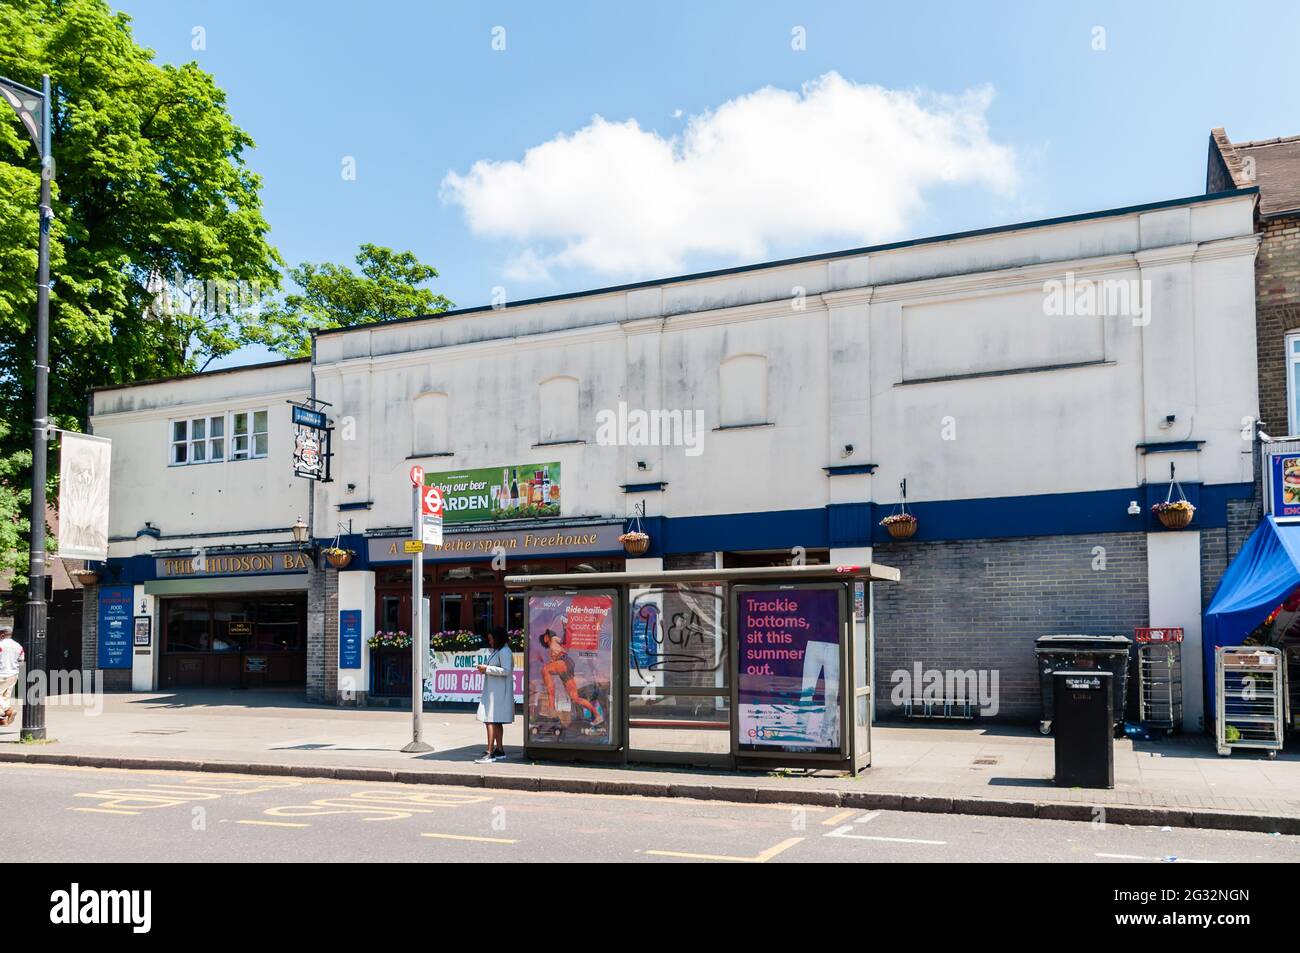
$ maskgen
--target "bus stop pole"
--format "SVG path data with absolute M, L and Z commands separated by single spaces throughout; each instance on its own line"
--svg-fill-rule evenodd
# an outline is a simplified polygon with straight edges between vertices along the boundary
M 412 688 L 412 741 L 401 749 L 405 753 L 426 753 L 435 750 L 422 739 L 422 724 L 423 704 L 422 691 L 423 657 L 424 645 L 422 636 L 423 628 L 423 546 L 412 553 L 412 666 L 411 670 Z M 422 540 L 421 509 L 422 487 L 412 485 L 412 540 Z

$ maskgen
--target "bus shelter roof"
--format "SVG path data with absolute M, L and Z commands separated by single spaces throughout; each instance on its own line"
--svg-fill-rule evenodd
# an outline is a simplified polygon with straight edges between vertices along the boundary
M 651 569 L 614 572 L 588 572 L 507 576 L 504 581 L 507 588 L 521 588 L 587 586 L 606 586 L 698 582 L 795 581 L 900 581 L 900 572 L 897 568 L 871 563 L 860 565 L 812 565 L 673 570 Z

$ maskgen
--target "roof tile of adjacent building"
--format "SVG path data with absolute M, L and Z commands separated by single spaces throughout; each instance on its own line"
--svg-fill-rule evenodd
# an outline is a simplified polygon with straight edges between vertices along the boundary
M 1300 214 L 1300 135 L 1233 143 L 1229 139 L 1222 127 L 1211 130 L 1210 153 L 1207 165 L 1207 191 L 1236 187 L 1258 186 L 1260 190 L 1260 214 L 1266 217 L 1288 214 Z

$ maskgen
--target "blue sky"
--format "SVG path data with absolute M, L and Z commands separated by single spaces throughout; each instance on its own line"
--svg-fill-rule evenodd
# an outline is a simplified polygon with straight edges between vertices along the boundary
M 510 301 L 658 276 L 1189 195 L 1202 191 L 1208 132 L 1222 124 L 1235 141 L 1300 133 L 1300 102 L 1294 77 L 1300 4 L 1252 2 L 1248 16 L 1225 15 L 1222 4 L 1198 3 L 656 3 L 491 3 L 118 0 L 140 41 L 166 62 L 198 61 L 228 93 L 231 113 L 258 143 L 249 164 L 261 174 L 272 239 L 290 266 L 304 260 L 349 262 L 362 241 L 413 250 L 443 274 L 435 286 L 460 306 L 485 305 L 499 286 Z M 345 157 L 355 158 L 355 180 L 343 177 Z M 207 48 L 193 49 L 196 26 Z

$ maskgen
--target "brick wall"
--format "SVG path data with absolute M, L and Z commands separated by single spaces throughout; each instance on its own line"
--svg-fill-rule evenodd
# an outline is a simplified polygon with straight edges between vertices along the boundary
M 338 571 L 332 568 L 316 566 L 310 570 L 308 590 L 307 621 L 306 698 L 310 701 L 329 704 L 344 704 L 338 695 Z
M 312 702 L 332 703 L 336 684 L 330 684 L 327 679 L 326 656 L 326 571 L 314 566 L 309 572 L 307 612 L 306 699 Z
M 1203 608 L 1208 606 L 1227 567 L 1240 551 L 1246 540 L 1255 529 L 1262 517 L 1262 504 L 1255 500 L 1229 500 L 1227 506 L 1227 526 L 1201 531 L 1201 584 Z
M 1289 429 L 1286 393 L 1287 362 L 1285 352 L 1285 334 L 1300 330 L 1300 217 L 1285 217 L 1262 222 L 1260 227 L 1262 238 L 1256 261 L 1257 336 L 1260 400 L 1260 415 L 1270 433 L 1278 437 Z
M 333 702 L 340 705 L 347 703 L 338 691 L 338 641 L 339 637 L 338 616 L 338 569 L 327 568 L 321 572 L 324 577 L 325 610 L 324 619 L 324 676 L 327 693 Z
M 1038 721 L 1040 697 L 1033 645 L 1041 634 L 1131 634 L 1134 626 L 1146 624 L 1148 606 L 1146 540 L 1142 533 L 1126 533 L 932 543 L 892 543 L 874 547 L 873 560 L 901 569 L 901 582 L 874 585 L 877 718 L 883 721 L 903 717 L 891 704 L 892 672 L 921 663 L 924 669 L 987 669 L 999 672 L 999 720 Z M 1094 568 L 1101 553 L 1096 548 L 1104 549 L 1105 569 Z

